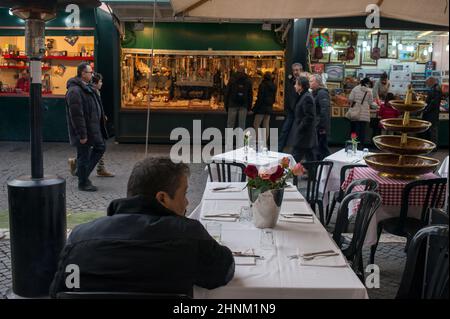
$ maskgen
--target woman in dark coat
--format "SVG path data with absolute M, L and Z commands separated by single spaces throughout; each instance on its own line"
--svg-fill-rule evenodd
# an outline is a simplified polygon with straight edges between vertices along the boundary
M 315 161 L 314 149 L 318 144 L 317 132 L 316 128 L 317 124 L 317 116 L 314 98 L 309 91 L 310 84 L 309 83 L 309 79 L 305 77 L 301 77 L 297 79 L 295 86 L 297 94 L 299 94 L 298 100 L 295 109 L 295 116 L 293 125 L 290 132 L 288 145 L 293 145 L 292 154 L 295 160 L 299 163 L 304 157 L 308 161 Z
M 270 117 L 273 111 L 273 104 L 275 103 L 276 95 L 276 87 L 272 79 L 272 75 L 270 72 L 266 72 L 261 83 L 259 87 L 257 99 L 254 106 L 253 111 L 255 115 L 254 122 L 253 126 L 258 137 L 258 130 L 261 126 L 265 129 L 266 139 L 266 145 L 269 137 L 270 123 Z

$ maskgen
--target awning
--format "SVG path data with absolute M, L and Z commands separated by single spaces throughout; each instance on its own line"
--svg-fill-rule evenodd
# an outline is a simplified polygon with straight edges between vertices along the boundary
M 335 0 L 230 0 L 171 0 L 172 7 L 176 15 L 208 18 L 227 19 L 257 19 L 261 20 L 307 18 L 320 18 L 362 16 L 366 15 L 366 6 L 374 3 L 381 3 L 381 17 L 438 25 L 449 26 L 448 0 Z

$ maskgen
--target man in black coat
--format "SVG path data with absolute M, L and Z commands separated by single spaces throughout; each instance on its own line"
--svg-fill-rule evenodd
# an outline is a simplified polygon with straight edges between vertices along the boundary
M 238 70 L 231 78 L 227 86 L 224 99 L 224 105 L 225 109 L 228 113 L 227 124 L 227 128 L 234 128 L 236 121 L 236 117 L 238 117 L 238 127 L 245 131 L 246 127 L 246 118 L 248 113 L 251 109 L 253 102 L 253 90 L 252 81 L 245 72 L 245 68 L 242 64 L 238 66 Z
M 322 160 L 331 154 L 328 145 L 328 135 L 330 132 L 331 125 L 330 120 L 330 96 L 328 90 L 324 86 L 322 78 L 320 74 L 315 74 L 310 77 L 310 86 L 312 90 L 315 101 L 316 108 L 316 112 L 318 119 L 317 129 L 318 145 L 316 149 L 316 154 L 315 156 L 317 160 Z
M 305 157 L 307 161 L 315 161 L 315 149 L 317 146 L 317 117 L 315 104 L 313 96 L 309 91 L 310 86 L 309 83 L 309 79 L 305 77 L 298 77 L 295 87 L 299 96 L 295 110 L 295 115 L 294 122 L 292 126 L 288 141 L 289 145 L 293 145 L 292 154 L 295 160 L 300 163 Z
M 77 165 L 78 187 L 80 191 L 95 191 L 98 189 L 89 181 L 89 176 L 105 152 L 105 140 L 108 136 L 104 122 L 105 115 L 102 106 L 98 103 L 95 92 L 89 85 L 91 81 L 93 72 L 89 63 L 81 63 L 77 69 L 77 76 L 68 80 L 67 85 L 66 101 L 67 111 L 67 120 L 69 133 L 70 143 L 77 148 Z
M 423 120 L 431 122 L 432 126 L 430 128 L 427 132 L 422 133 L 421 137 L 425 139 L 430 140 L 438 146 L 438 135 L 439 121 L 440 107 L 442 92 L 438 82 L 435 77 L 430 77 L 426 79 L 426 84 L 429 89 L 426 101 L 427 105 L 423 112 L 422 118 Z M 434 151 L 437 151 L 437 147 L 436 147 Z
M 233 278 L 235 266 L 233 256 L 229 249 L 217 243 L 208 233 L 199 221 L 184 217 L 188 203 L 186 198 L 189 170 L 185 164 L 175 164 L 170 159 L 158 158 L 147 158 L 135 165 L 128 182 L 127 198 L 112 201 L 108 209 L 108 215 L 83 225 L 79 225 L 73 230 L 61 255 L 58 269 L 50 289 L 50 296 L 55 297 L 58 292 L 69 291 L 97 292 L 101 291 L 116 292 L 166 293 L 192 295 L 194 285 L 210 289 L 225 285 Z M 70 273 L 65 272 L 68 265 L 76 265 L 79 269 L 79 287 L 65 283 L 70 281 Z

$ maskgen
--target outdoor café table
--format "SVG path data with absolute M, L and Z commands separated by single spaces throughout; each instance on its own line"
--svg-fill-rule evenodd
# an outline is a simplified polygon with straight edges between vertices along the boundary
M 365 161 L 362 159 L 363 155 L 363 151 L 357 151 L 357 154 L 354 156 L 348 156 L 344 149 L 330 155 L 323 160 L 330 161 L 334 163 L 331 171 L 326 190 L 324 190 L 325 183 L 328 172 L 329 167 L 324 167 L 324 169 L 320 183 L 319 190 L 325 194 L 324 201 L 324 205 L 327 206 L 328 204 L 328 192 L 338 192 L 341 186 L 340 183 L 340 174 L 342 167 L 346 165 L 357 164 L 365 164 Z
M 225 153 L 218 154 L 212 157 L 212 161 L 223 162 L 230 162 L 240 163 L 246 165 L 255 165 L 259 169 L 264 168 L 269 168 L 275 166 L 279 164 L 282 158 L 287 157 L 290 159 L 290 166 L 291 168 L 295 166 L 296 162 L 291 154 L 268 151 L 266 153 L 260 152 L 256 152 L 253 148 L 249 148 L 246 155 L 243 148 L 239 148 Z M 234 168 L 232 172 L 235 181 L 239 180 L 240 175 Z M 214 180 L 216 180 L 217 174 L 213 168 L 212 172 Z
M 351 182 L 358 179 L 371 179 L 377 181 L 379 186 L 377 191 L 382 198 L 382 204 L 372 219 L 368 229 L 365 241 L 365 245 L 372 245 L 376 243 L 377 239 L 377 223 L 388 218 L 397 217 L 400 215 L 400 211 L 402 196 L 402 192 L 405 186 L 413 180 L 394 179 L 380 176 L 380 173 L 368 167 L 358 167 L 351 170 L 345 182 L 343 184 L 341 188 L 346 189 Z M 409 197 L 409 205 L 408 216 L 415 218 L 420 219 L 421 209 L 426 197 L 427 187 L 423 186 L 413 191 Z M 440 177 L 432 173 L 421 175 L 421 180 L 440 178 Z M 350 207 L 349 210 L 349 214 L 352 214 L 355 210 Z M 357 187 L 354 191 L 358 191 Z
M 194 286 L 194 298 L 221 299 L 249 299 L 342 298 L 356 298 L 361 299 L 368 298 L 367 292 L 364 286 L 346 262 L 342 254 L 332 257 L 342 261 L 343 265 L 333 266 L 301 265 L 300 259 L 291 259 L 287 256 L 295 255 L 302 251 L 314 252 L 328 250 L 340 251 L 316 217 L 305 222 L 299 223 L 279 221 L 273 230 L 273 244 L 269 247 L 261 245 L 260 237 L 262 231 L 256 228 L 251 221 L 213 221 L 221 225 L 221 243 L 234 251 L 251 251 L 265 259 L 250 258 L 255 262 L 241 262 L 249 258 L 235 257 L 236 265 L 234 278 L 225 286 L 210 290 Z M 206 214 L 239 213 L 241 206 L 248 206 L 248 200 L 235 193 L 235 199 L 203 199 L 199 210 L 189 217 L 200 220 L 206 227 L 211 221 L 203 219 Z M 312 213 L 306 201 L 300 200 L 284 200 L 282 205 L 281 212 Z M 244 184 L 238 183 L 235 187 L 239 188 Z M 326 262 L 329 258 L 324 258 L 321 262 Z

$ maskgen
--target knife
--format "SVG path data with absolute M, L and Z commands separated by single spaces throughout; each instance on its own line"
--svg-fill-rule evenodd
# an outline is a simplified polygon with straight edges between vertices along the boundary
M 302 254 L 302 257 L 311 257 L 317 255 L 327 254 L 336 253 L 334 250 L 327 250 L 325 251 L 321 251 L 317 252 L 309 253 Z

